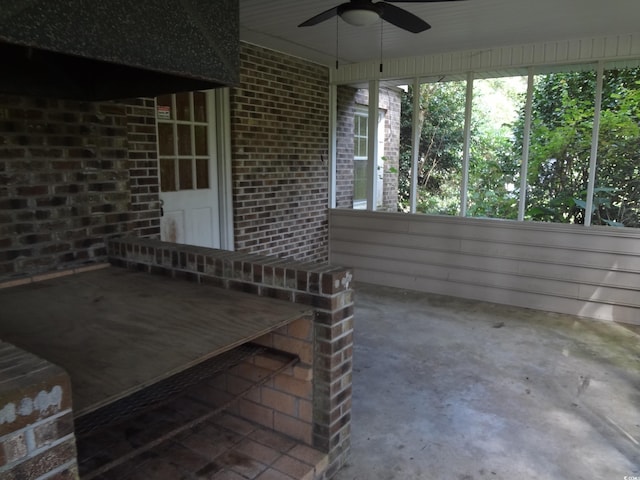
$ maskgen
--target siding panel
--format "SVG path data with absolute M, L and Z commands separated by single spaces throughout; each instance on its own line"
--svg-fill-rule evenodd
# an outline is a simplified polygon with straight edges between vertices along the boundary
M 633 229 L 620 229 L 539 223 L 342 210 L 331 210 L 330 215 L 330 258 L 332 263 L 354 266 L 356 280 L 429 292 L 490 301 L 512 305 L 628 323 L 640 324 L 640 232 Z

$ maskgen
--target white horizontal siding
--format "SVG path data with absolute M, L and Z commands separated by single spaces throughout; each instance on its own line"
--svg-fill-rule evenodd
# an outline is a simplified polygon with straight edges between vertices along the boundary
M 524 222 L 342 210 L 330 210 L 330 262 L 354 267 L 356 280 L 418 290 L 604 319 L 640 324 L 640 230 Z
M 376 78 L 399 79 L 447 75 L 459 75 L 471 71 L 477 72 L 521 69 L 529 67 L 596 62 L 602 60 L 619 60 L 640 58 L 640 33 L 559 41 L 447 53 L 385 60 L 382 74 L 379 68 L 380 61 L 343 65 L 337 70 L 331 69 L 332 83 L 341 84 L 351 84 L 365 82 Z

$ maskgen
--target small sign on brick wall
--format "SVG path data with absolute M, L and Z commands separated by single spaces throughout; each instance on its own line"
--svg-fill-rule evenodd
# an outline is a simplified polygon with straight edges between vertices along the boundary
M 163 106 L 159 105 L 158 107 L 157 105 L 157 119 L 160 120 L 169 120 L 171 117 L 171 111 L 170 113 L 171 107 L 169 106 Z

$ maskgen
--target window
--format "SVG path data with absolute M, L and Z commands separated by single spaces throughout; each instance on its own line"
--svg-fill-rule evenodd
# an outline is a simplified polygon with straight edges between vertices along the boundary
M 409 212 L 583 224 L 640 227 L 640 60 L 608 65 L 587 64 L 549 67 L 537 72 L 520 70 L 493 77 L 486 73 L 475 79 L 471 73 L 467 81 L 441 78 L 419 84 L 419 92 L 412 86 L 403 87 L 400 121 L 398 211 Z M 413 152 L 414 126 L 417 130 L 417 153 Z M 471 90 L 466 84 L 471 78 L 473 82 Z
M 594 64 L 564 71 L 534 75 L 532 98 L 532 118 L 530 126 L 530 152 L 528 160 L 528 178 L 527 204 L 524 219 L 579 224 L 585 223 L 584 206 L 586 201 L 590 169 L 596 87 L 596 73 Z M 524 126 L 524 118 L 519 123 Z
M 460 198 L 465 118 L 465 103 L 466 81 L 452 80 L 419 84 L 418 101 L 419 110 L 417 128 L 420 133 L 419 137 L 416 179 L 415 213 L 457 215 L 460 210 Z M 415 91 L 413 86 L 408 86 L 405 91 L 402 100 L 400 136 L 399 197 L 399 211 L 411 212 L 411 181 L 413 170 L 412 140 L 413 132 L 412 121 Z
M 527 88 L 527 76 L 512 76 L 474 80 L 470 135 L 470 145 L 467 202 L 467 216 L 516 219 L 518 214 L 519 185 L 520 181 L 521 149 L 513 147 L 521 144 L 522 138 L 517 137 L 516 121 L 524 110 Z
M 603 78 L 602 101 L 598 139 L 596 178 L 594 188 L 591 224 L 640 228 L 640 68 L 636 66 L 630 67 L 620 67 L 612 66 L 604 70 Z
M 210 185 L 210 164 L 206 92 L 187 92 L 173 95 L 164 95 L 157 98 L 158 118 L 158 139 L 159 143 L 161 191 L 166 192 L 197 189 L 208 189 Z
M 353 208 L 366 208 L 367 202 L 367 172 L 368 150 L 368 115 L 366 111 L 357 111 L 354 117 L 354 150 L 353 175 L 354 179 L 353 190 Z
M 369 103 L 370 98 L 368 89 L 348 86 L 342 86 L 337 89 L 337 105 L 335 183 L 335 204 L 337 208 L 346 208 L 397 211 L 398 205 L 398 166 L 399 152 L 400 106 L 401 92 L 398 88 L 381 87 L 376 97 L 378 106 L 374 123 L 371 118 Z M 372 147 L 372 135 L 376 138 L 375 148 Z M 372 206 L 368 203 L 372 198 Z M 371 178 L 372 172 L 376 178 Z

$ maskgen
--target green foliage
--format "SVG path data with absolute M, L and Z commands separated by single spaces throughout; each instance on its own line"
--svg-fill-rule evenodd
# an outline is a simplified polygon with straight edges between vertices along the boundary
M 528 186 L 527 218 L 536 220 L 571 223 L 584 223 L 584 210 L 573 200 L 579 197 L 579 192 L 586 191 L 589 174 L 589 168 L 594 111 L 595 77 L 593 72 L 574 72 L 540 76 L 536 78 L 533 95 L 533 116 L 531 129 Z M 519 122 L 524 124 L 524 112 L 522 112 Z
M 420 106 L 419 125 L 420 131 L 417 210 L 422 213 L 456 214 L 458 210 L 464 126 L 465 82 L 448 82 L 432 84 L 422 84 L 420 88 Z M 413 98 L 414 90 L 411 86 L 407 94 L 403 95 L 400 138 L 399 187 L 399 210 L 408 211 L 410 192 Z
M 638 217 L 640 194 L 638 179 L 640 136 L 640 98 L 639 69 L 606 70 L 604 81 L 599 137 L 598 159 L 592 212 L 586 213 L 586 195 L 589 173 L 596 87 L 594 71 L 553 74 L 537 77 L 533 99 L 533 116 L 529 165 L 527 219 L 571 223 L 584 223 L 586 215 L 592 215 L 592 224 L 639 226 Z M 524 111 L 519 121 L 520 129 L 524 122 Z
M 516 113 L 516 106 L 524 102 L 524 97 L 518 94 L 514 82 L 517 78 L 506 79 L 498 78 L 474 82 L 474 99 L 472 121 L 475 126 L 470 147 L 469 182 L 467 212 L 468 216 L 513 219 L 517 218 L 518 209 L 519 177 L 521 155 L 513 151 L 514 138 L 512 122 Z

